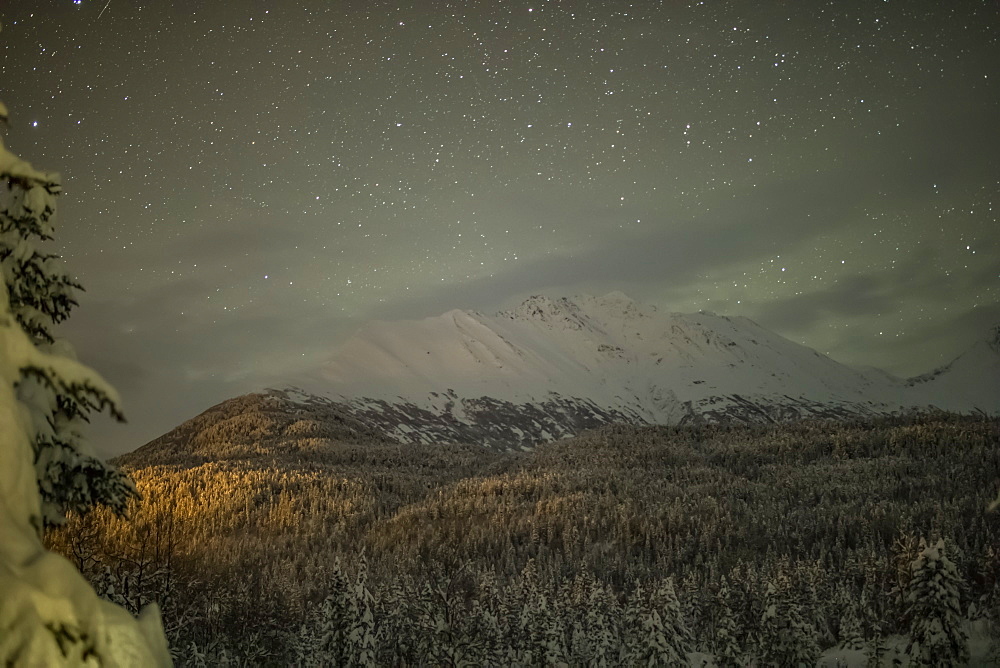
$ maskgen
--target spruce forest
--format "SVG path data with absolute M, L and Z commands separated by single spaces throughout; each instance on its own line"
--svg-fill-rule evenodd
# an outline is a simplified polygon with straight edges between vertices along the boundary
M 131 501 L 127 520 L 101 507 L 48 532 L 47 545 L 72 560 L 102 596 L 135 611 L 157 600 L 177 665 L 468 666 L 659 666 L 932 665 L 995 665 L 1000 614 L 1000 515 L 988 510 L 1000 480 L 1000 419 L 939 414 L 853 422 L 802 422 L 780 425 L 609 426 L 524 452 L 501 453 L 470 445 L 402 446 L 337 414 L 304 413 L 277 395 L 250 395 L 223 403 L 119 461 L 142 496 Z

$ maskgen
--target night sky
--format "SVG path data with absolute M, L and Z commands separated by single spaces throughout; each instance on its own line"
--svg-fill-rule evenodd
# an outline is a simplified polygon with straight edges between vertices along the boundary
M 846 363 L 876 365 L 901 375 L 919 374 L 951 359 L 1000 320 L 1000 93 L 1000 5 L 993 0 L 606 2 L 444 2 L 234 1 L 22 0 L 0 4 L 0 96 L 12 114 L 6 144 L 37 167 L 63 172 L 57 247 L 87 290 L 63 333 L 124 395 L 129 426 L 96 429 L 100 453 L 130 450 L 217 402 L 313 366 L 365 320 L 432 316 L 457 307 L 491 313 L 535 292 L 557 296 L 618 290 L 665 310 L 743 315 Z

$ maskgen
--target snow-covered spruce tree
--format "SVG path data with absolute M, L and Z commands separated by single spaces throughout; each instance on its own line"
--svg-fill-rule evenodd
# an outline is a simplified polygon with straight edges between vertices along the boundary
M 642 627 L 643 615 L 647 602 L 647 594 L 643 587 L 642 582 L 636 582 L 634 588 L 626 602 L 622 616 L 620 647 L 620 663 L 638 663 L 645 644 L 645 640 Z
M 672 577 L 661 581 L 649 595 L 638 582 L 625 611 L 625 641 L 623 649 L 623 662 L 628 665 L 685 665 L 687 653 L 691 651 L 692 638 L 684 619 L 683 608 L 677 597 Z
M 37 370 L 29 367 L 21 370 L 21 378 L 16 390 L 17 399 L 30 411 L 36 473 L 42 501 L 42 522 L 47 525 L 62 523 L 67 511 L 83 513 L 98 503 L 108 505 L 118 514 L 124 514 L 128 500 L 136 494 L 134 486 L 127 478 L 92 455 L 81 435 L 81 427 L 92 411 L 107 409 L 116 419 L 123 419 L 115 401 L 97 385 L 82 394 L 53 383 Z M 76 303 L 73 292 L 81 287 L 68 276 L 59 256 L 39 249 L 37 244 L 53 239 L 54 196 L 60 192 L 58 175 L 14 171 L 5 173 L 5 187 L 0 195 L 0 268 L 7 286 L 11 314 L 36 347 L 50 355 L 74 359 L 73 350 L 65 340 L 57 340 L 52 331 L 53 326 L 67 319 Z
M 590 594 L 586 616 L 587 645 L 589 652 L 589 659 L 588 664 L 597 668 L 606 668 L 615 664 L 619 653 L 619 639 L 614 626 L 614 612 L 611 608 L 611 597 L 603 585 L 596 585 Z
M 639 647 L 637 656 L 632 657 L 632 661 L 637 665 L 656 666 L 683 665 L 686 661 L 685 657 L 679 654 L 672 644 L 672 638 L 668 639 L 667 634 L 659 614 L 655 609 L 650 609 L 646 614 L 642 622 L 643 644 Z
M 297 663 L 303 666 L 346 665 L 348 661 L 349 635 L 354 618 L 352 607 L 354 588 L 343 573 L 337 557 L 327 577 L 329 592 L 323 601 L 311 614 L 300 630 L 295 649 Z
M 729 603 L 730 594 L 726 580 L 724 577 L 717 596 L 717 617 L 715 627 L 715 634 L 712 644 L 715 660 L 720 667 L 727 668 L 743 665 L 743 653 L 738 641 L 739 634 L 736 620 Z
M 860 621 L 856 606 L 852 601 L 846 607 L 840 620 L 839 641 L 840 648 L 848 650 L 864 650 L 864 639 Z
M 762 664 L 770 666 L 814 666 L 820 654 L 814 627 L 803 619 L 801 607 L 793 600 L 790 582 L 784 573 L 779 572 L 774 583 L 768 583 L 764 599 L 764 611 L 762 615 L 759 653 Z
M 560 612 L 554 609 L 549 597 L 545 591 L 537 588 L 532 596 L 525 599 L 519 622 L 522 644 L 520 659 L 525 665 L 558 665 L 564 663 L 568 652 L 565 646 L 564 631 L 558 618 Z
M 39 328 L 63 318 L 68 311 L 68 285 L 62 285 L 52 257 L 38 252 L 30 241 L 51 236 L 51 218 L 55 209 L 54 198 L 60 189 L 58 176 L 36 170 L 8 150 L 0 139 L 0 182 L 2 186 L 0 245 L 5 253 L 0 280 L 0 665 L 170 665 L 170 660 L 157 608 L 151 605 L 137 620 L 125 610 L 100 598 L 69 561 L 44 549 L 40 534 L 45 518 L 51 517 L 51 507 L 93 500 L 97 476 L 87 477 L 86 467 L 77 469 L 69 479 L 61 477 L 60 461 L 73 470 L 77 465 L 75 442 L 65 437 L 67 427 L 90 411 L 107 409 L 114 415 L 120 415 L 116 393 L 97 373 L 45 344 Z M 7 109 L 0 103 L 0 124 L 6 125 Z M 40 481 L 39 471 L 58 474 Z M 57 487 L 63 484 L 77 487 L 67 493 Z M 45 443 L 52 443 L 57 450 L 47 453 Z
M 906 654 L 918 665 L 936 667 L 963 665 L 969 660 L 968 638 L 964 629 L 960 603 L 961 579 L 952 561 L 946 556 L 944 540 L 940 540 L 935 544 L 925 547 L 912 565 L 912 574 L 906 594 L 907 617 L 910 621 L 910 638 Z
M 543 650 L 543 665 L 552 666 L 568 665 L 567 661 L 569 653 L 566 643 L 566 635 L 562 619 L 562 611 L 552 602 L 547 602 L 543 597 L 539 602 L 539 620 L 541 624 L 541 639 Z
M 672 578 L 665 578 L 653 592 L 651 599 L 651 607 L 658 612 L 662 622 L 665 635 L 670 646 L 671 653 L 676 654 L 682 661 L 686 655 L 693 650 L 694 641 L 693 636 L 685 620 L 684 607 L 678 599 Z
M 383 591 L 377 599 L 379 605 L 376 618 L 381 620 L 376 646 L 379 651 L 376 661 L 379 665 L 390 665 L 398 663 L 405 665 L 417 664 L 416 653 L 418 642 L 418 634 L 414 620 L 417 600 L 415 584 L 409 574 L 403 574 L 384 585 Z
M 871 639 L 866 648 L 867 659 L 866 660 L 866 668 L 881 668 L 883 661 L 889 650 L 883 632 L 881 623 L 876 621 L 872 630 Z
M 353 588 L 353 603 L 354 617 L 348 635 L 348 641 L 350 648 L 350 666 L 376 666 L 375 658 L 376 650 L 375 644 L 376 632 L 374 619 L 372 611 L 376 603 L 367 585 L 368 569 L 367 560 L 363 552 L 359 561 L 359 568 Z
M 478 600 L 473 600 L 471 608 L 467 636 L 476 641 L 479 658 L 479 664 L 489 666 L 502 664 L 502 656 L 501 649 L 503 632 L 496 614 Z

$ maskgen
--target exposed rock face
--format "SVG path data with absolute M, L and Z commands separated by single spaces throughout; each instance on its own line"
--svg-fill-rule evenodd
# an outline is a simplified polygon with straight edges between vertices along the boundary
M 440 443 L 454 442 L 479 444 L 489 447 L 506 449 L 530 447 L 538 443 L 573 436 L 584 430 L 595 428 L 611 423 L 647 424 L 647 420 L 637 413 L 601 407 L 589 400 L 556 396 L 536 403 L 518 403 L 486 397 L 462 399 L 446 394 L 449 398 L 443 410 L 439 411 L 400 401 L 393 403 L 383 400 L 355 400 L 343 403 L 344 408 L 358 421 L 381 428 L 387 434 L 403 442 Z M 454 411 L 460 404 L 464 419 L 456 418 Z

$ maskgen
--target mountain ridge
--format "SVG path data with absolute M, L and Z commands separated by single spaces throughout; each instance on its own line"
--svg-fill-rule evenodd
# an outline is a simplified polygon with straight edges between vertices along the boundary
M 1000 415 L 1000 328 L 946 365 L 924 376 L 901 380 L 877 368 L 852 368 L 770 331 L 748 318 L 702 311 L 690 314 L 666 312 L 637 303 L 619 291 L 607 295 L 552 299 L 540 294 L 494 316 L 457 309 L 419 320 L 369 322 L 333 352 L 319 370 L 257 395 L 317 425 L 332 419 L 335 429 L 323 437 L 352 439 L 357 434 L 411 444 L 469 443 L 497 449 L 525 449 L 611 423 L 670 425 L 709 422 L 782 422 L 799 419 L 858 419 L 937 410 Z
M 603 295 L 554 298 L 535 294 L 513 308 L 488 316 L 476 311 L 453 309 L 438 316 L 417 320 L 368 323 L 335 351 L 316 373 L 284 387 L 293 395 L 341 404 L 350 416 L 404 442 L 469 441 L 500 448 L 522 448 L 615 421 L 637 424 L 679 424 L 702 421 L 783 421 L 801 418 L 844 418 L 890 415 L 922 410 L 1000 413 L 1000 391 L 990 387 L 990 376 L 1000 379 L 1000 346 L 984 341 L 958 357 L 933 378 L 921 381 L 899 379 L 879 369 L 855 369 L 778 335 L 746 317 L 718 315 L 708 311 L 683 314 L 641 305 L 619 291 Z

